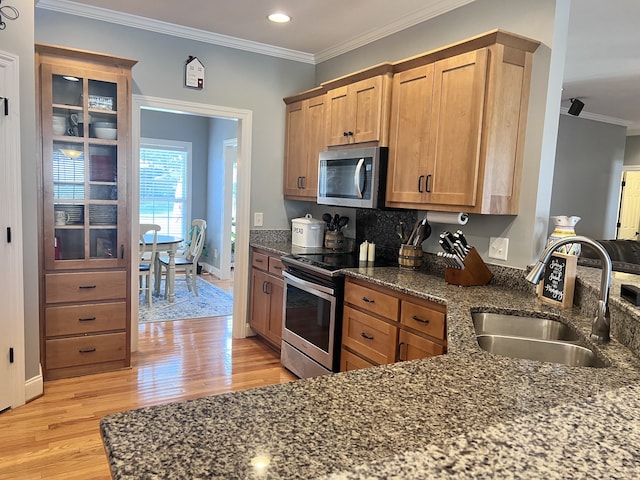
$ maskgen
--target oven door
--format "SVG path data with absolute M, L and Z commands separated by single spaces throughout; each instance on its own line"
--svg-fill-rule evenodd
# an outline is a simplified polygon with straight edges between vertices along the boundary
M 329 286 L 318 284 L 309 280 L 300 278 L 284 270 L 284 318 L 282 334 L 282 340 L 317 362 L 330 371 L 334 370 L 334 358 L 336 318 L 336 289 Z

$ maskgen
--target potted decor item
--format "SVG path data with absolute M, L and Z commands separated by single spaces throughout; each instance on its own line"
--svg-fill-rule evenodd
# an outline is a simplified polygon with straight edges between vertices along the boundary
M 576 236 L 575 226 L 582 218 L 578 216 L 553 216 L 550 218 L 554 221 L 555 227 L 548 239 L 547 244 L 548 245 L 559 239 L 570 236 Z M 581 251 L 581 243 L 569 243 L 558 248 L 556 251 L 563 254 L 580 256 Z

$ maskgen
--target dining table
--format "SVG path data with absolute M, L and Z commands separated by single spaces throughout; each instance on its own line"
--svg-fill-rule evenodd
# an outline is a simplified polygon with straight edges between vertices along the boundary
M 184 239 L 182 237 L 163 234 L 158 234 L 156 242 L 156 255 L 154 261 L 154 293 L 159 296 L 160 290 L 161 276 L 160 253 L 165 251 L 169 259 L 166 278 L 167 286 L 167 297 L 169 302 L 172 303 L 175 301 L 175 293 L 174 289 L 175 279 L 175 256 Z M 153 243 L 153 234 L 148 234 L 143 237 L 148 247 Z

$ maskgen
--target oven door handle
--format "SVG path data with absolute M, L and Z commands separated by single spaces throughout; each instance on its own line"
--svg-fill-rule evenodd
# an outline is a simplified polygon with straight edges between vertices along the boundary
M 299 278 L 286 271 L 281 272 L 285 278 L 289 283 L 303 288 L 304 290 L 313 292 L 314 291 L 318 292 L 322 292 L 331 296 L 335 296 L 335 291 L 334 289 L 305 280 Z

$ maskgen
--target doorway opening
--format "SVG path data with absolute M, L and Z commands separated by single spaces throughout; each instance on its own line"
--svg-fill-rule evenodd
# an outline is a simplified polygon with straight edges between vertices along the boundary
M 235 122 L 234 127 L 236 170 L 235 202 L 217 202 L 214 195 L 209 198 L 209 192 L 223 192 L 228 179 L 207 173 L 207 198 L 200 200 L 208 202 L 204 211 L 208 212 L 209 218 L 219 212 L 220 221 L 214 221 L 212 225 L 219 225 L 225 239 L 231 239 L 232 214 L 235 210 L 234 268 L 233 323 L 233 337 L 242 338 L 246 336 L 249 242 L 249 223 L 251 156 L 251 135 L 252 115 L 251 111 L 137 95 L 133 95 L 132 132 L 134 158 L 137 158 L 140 147 L 142 111 L 147 110 L 176 114 L 206 117 L 213 122 L 217 120 L 231 120 Z M 133 181 L 131 196 L 133 212 L 139 212 L 139 185 Z M 137 215 L 132 215 L 131 223 L 132 239 L 131 249 L 137 248 L 133 241 L 138 238 L 137 232 L 139 227 Z M 137 327 L 138 321 L 138 302 L 132 302 L 132 324 Z M 132 268 L 132 291 L 132 298 L 136 298 L 137 292 L 136 282 L 137 272 Z M 231 256 L 231 241 L 225 241 L 222 248 L 221 257 L 228 250 L 229 265 Z M 132 328 L 132 351 L 137 349 L 137 328 Z M 132 167 L 133 179 L 140 175 L 138 162 L 134 160 Z M 233 186 L 233 175 L 227 189 Z M 212 224 L 208 222 L 208 236 Z M 219 208 L 224 204 L 224 209 Z M 228 216 L 227 220 L 222 219 Z M 197 216 L 197 212 L 192 213 Z
M 637 240 L 640 232 L 640 167 L 636 166 L 634 167 L 623 167 L 618 216 L 618 222 L 616 226 L 616 239 Z

